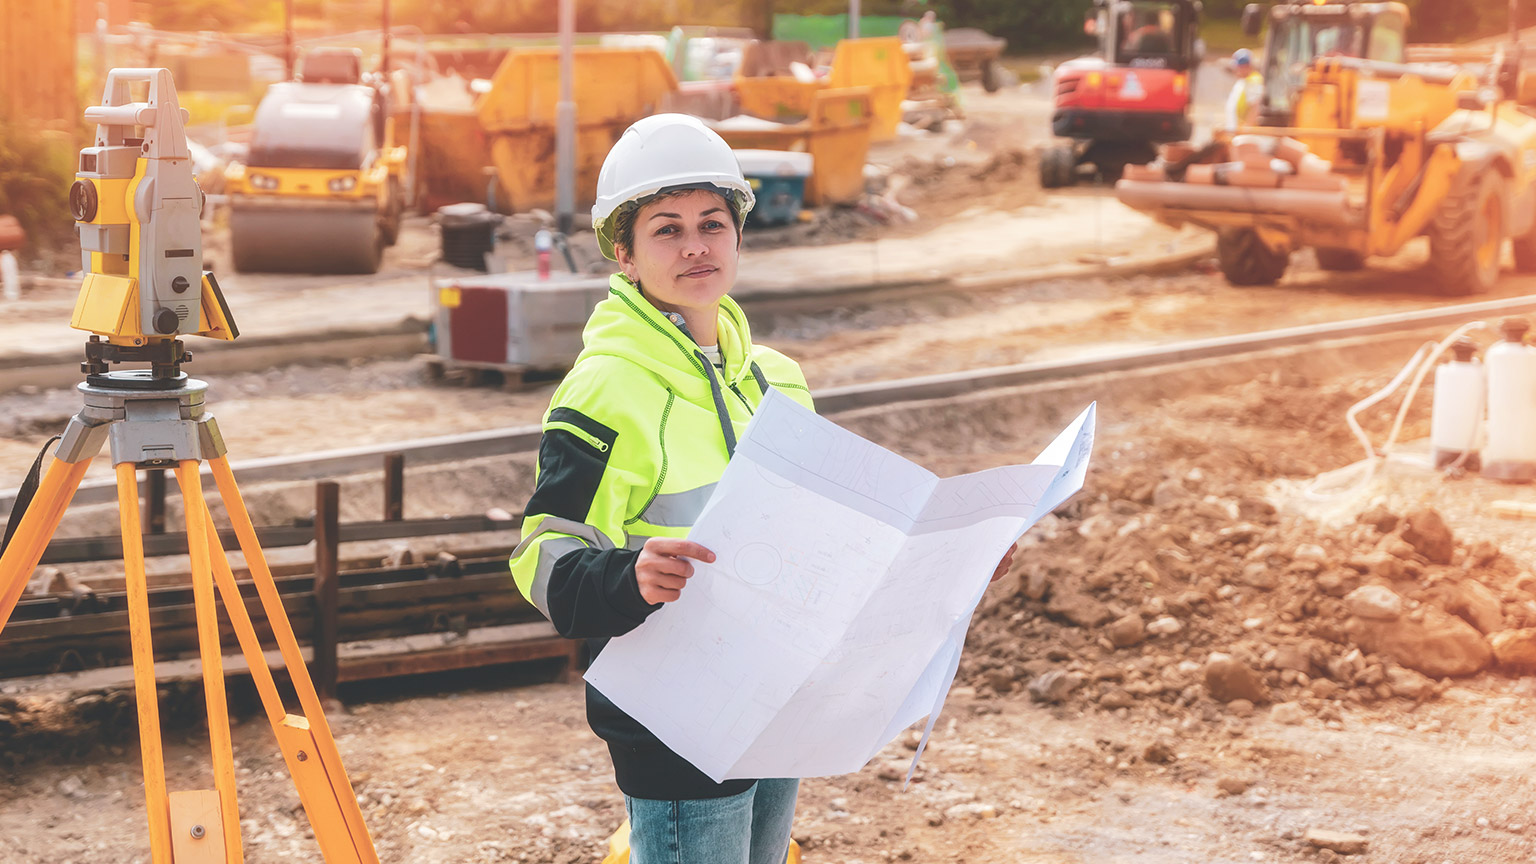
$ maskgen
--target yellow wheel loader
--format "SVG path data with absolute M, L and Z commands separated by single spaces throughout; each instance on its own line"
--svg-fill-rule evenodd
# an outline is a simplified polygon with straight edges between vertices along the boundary
M 1217 134 L 1208 146 L 1165 145 L 1160 161 L 1131 169 L 1117 187 L 1119 200 L 1170 225 L 1195 224 L 1216 231 L 1219 268 L 1232 285 L 1272 285 L 1283 276 L 1293 251 L 1312 246 L 1323 269 L 1356 269 L 1371 256 L 1392 256 L 1417 236 L 1428 235 L 1430 249 L 1429 275 L 1435 289 L 1450 296 L 1489 291 L 1498 278 L 1504 240 L 1513 240 L 1516 268 L 1536 271 L 1536 78 L 1523 74 L 1519 43 L 1476 52 L 1459 47 L 1404 46 L 1409 10 L 1398 2 L 1290 2 L 1269 8 L 1264 97 L 1246 126 Z M 1255 27 L 1263 11 L 1250 5 L 1244 26 Z M 1433 62 L 1402 62 L 1422 56 Z
M 409 184 L 408 149 L 396 121 L 410 114 L 411 84 L 401 71 L 387 78 L 363 75 L 360 50 L 317 48 L 304 55 L 298 80 L 273 84 L 257 107 L 248 157 L 226 170 L 226 189 L 230 199 L 230 240 L 234 268 L 241 272 L 369 273 L 378 271 L 384 248 L 396 242 Z

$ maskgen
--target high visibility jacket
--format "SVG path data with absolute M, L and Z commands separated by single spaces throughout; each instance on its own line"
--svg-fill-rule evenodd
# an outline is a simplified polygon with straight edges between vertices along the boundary
M 634 567 L 640 549 L 649 537 L 685 537 L 724 470 L 739 436 L 769 386 L 812 408 L 805 379 L 795 363 L 772 349 L 754 345 L 744 314 L 729 296 L 722 301 L 718 321 L 718 342 L 725 368 L 716 370 L 689 336 L 644 298 L 627 277 L 612 276 L 609 296 L 596 307 L 584 330 L 584 350 L 555 393 L 543 422 L 535 490 L 525 509 L 521 541 L 510 561 L 517 588 L 567 637 L 587 637 L 594 658 L 609 638 L 633 630 L 656 608 L 640 598 Z M 695 799 L 740 794 L 752 781 L 714 783 L 588 686 L 588 716 L 594 730 L 610 744 L 619 787 L 630 796 L 657 799 Z
M 1226 125 L 1228 129 L 1235 129 L 1245 125 L 1250 106 L 1257 105 L 1262 98 L 1263 88 L 1263 79 L 1261 73 L 1253 72 L 1237 80 L 1229 93 L 1225 108 Z

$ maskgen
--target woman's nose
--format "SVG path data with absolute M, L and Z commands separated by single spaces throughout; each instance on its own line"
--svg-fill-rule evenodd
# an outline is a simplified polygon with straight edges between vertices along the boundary
M 690 258 L 699 257 L 709 252 L 709 247 L 702 236 L 696 235 L 688 238 L 683 247 L 683 256 Z

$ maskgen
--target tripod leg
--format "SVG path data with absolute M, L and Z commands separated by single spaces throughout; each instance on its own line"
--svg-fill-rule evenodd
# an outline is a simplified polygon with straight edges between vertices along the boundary
M 326 774 L 314 736 L 305 718 L 287 713 L 226 556 L 217 552 L 213 556 L 214 577 L 275 736 L 325 860 L 334 864 L 354 864 L 361 861 L 343 815 L 341 796 Z M 207 531 L 212 548 L 219 548 L 220 540 L 209 516 Z
M 340 817 L 337 830 L 328 830 L 330 819 L 313 826 L 327 864 L 378 864 L 378 858 L 311 679 L 246 508 L 225 456 L 207 459 L 270 625 L 305 716 L 285 716 L 278 738 L 312 822 L 323 811 Z M 288 741 L 308 742 L 320 765 L 313 767 L 303 754 L 290 757 Z M 295 761 L 306 763 L 295 770 Z
M 209 513 L 201 487 L 200 464 L 195 460 L 179 461 L 176 471 L 186 513 L 188 546 L 191 560 L 192 581 L 214 777 L 221 818 L 226 864 L 239 864 L 243 860 L 229 721 L 214 591 L 210 544 L 207 523 Z
M 153 864 L 170 864 L 172 857 L 170 818 L 162 751 L 154 657 L 151 639 L 136 467 L 133 463 L 121 463 L 116 467 L 124 561 L 126 598 L 129 609 L 130 633 L 147 813 Z
M 41 557 L 58 526 L 89 465 L 89 458 L 71 463 L 55 458 L 40 483 L 32 504 L 25 513 L 9 545 L 0 559 L 0 631 L 5 626 Z

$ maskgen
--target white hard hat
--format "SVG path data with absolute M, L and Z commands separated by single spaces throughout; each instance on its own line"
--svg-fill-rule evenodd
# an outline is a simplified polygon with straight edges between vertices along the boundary
M 600 171 L 592 219 L 602 253 L 615 261 L 614 236 L 616 217 L 622 207 L 675 187 L 712 187 L 734 201 L 739 231 L 756 198 L 727 142 L 692 115 L 669 113 L 644 118 L 631 125 L 609 152 Z

